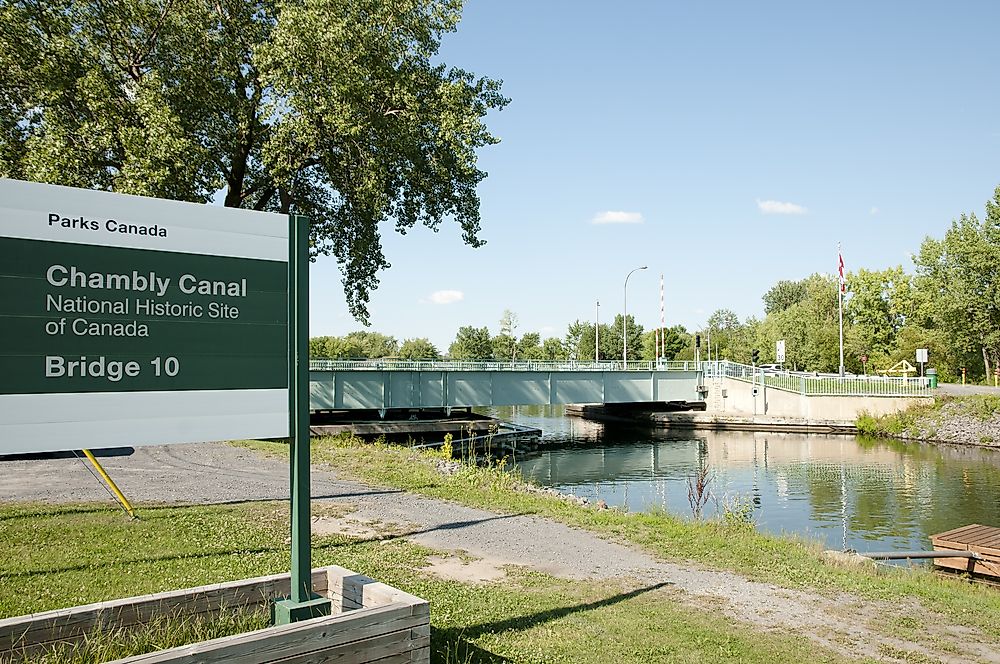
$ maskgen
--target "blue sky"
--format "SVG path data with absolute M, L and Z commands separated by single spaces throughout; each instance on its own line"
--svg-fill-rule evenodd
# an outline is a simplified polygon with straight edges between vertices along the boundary
M 742 318 L 762 314 L 761 296 L 776 281 L 836 270 L 837 242 L 842 242 L 847 269 L 911 266 L 909 258 L 927 234 L 941 236 L 951 220 L 965 210 L 980 213 L 1000 181 L 1000 42 L 993 33 L 1000 22 L 1000 2 L 600 2 L 549 0 L 469 0 L 457 33 L 445 36 L 441 60 L 503 81 L 510 105 L 487 121 L 503 143 L 481 151 L 480 164 L 490 175 L 481 185 L 484 248 L 463 246 L 457 225 L 445 223 L 437 234 L 422 228 L 400 237 L 387 226 L 382 235 L 390 267 L 370 302 L 372 329 L 399 338 L 428 337 L 444 352 L 461 325 L 487 326 L 495 334 L 504 308 L 519 315 L 519 331 L 562 337 L 573 319 L 593 320 L 598 298 L 603 322 L 622 310 L 624 277 L 633 267 L 649 266 L 629 279 L 628 310 L 648 329 L 659 321 L 659 277 L 664 274 L 667 323 L 697 327 L 716 308 L 730 308 Z M 312 269 L 312 334 L 342 335 L 362 327 L 348 315 L 335 260 L 322 258 Z

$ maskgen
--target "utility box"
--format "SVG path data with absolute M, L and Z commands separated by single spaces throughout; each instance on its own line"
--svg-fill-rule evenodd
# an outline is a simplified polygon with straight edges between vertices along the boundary
M 938 375 L 936 369 L 932 368 L 926 371 L 926 374 L 929 380 L 929 388 L 938 388 Z

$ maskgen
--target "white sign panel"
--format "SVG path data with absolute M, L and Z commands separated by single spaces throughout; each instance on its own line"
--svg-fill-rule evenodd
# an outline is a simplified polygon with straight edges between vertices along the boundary
M 785 340 L 783 339 L 776 342 L 776 363 L 785 363 Z
M 280 215 L 0 179 L 0 380 L 0 454 L 246 438 L 286 437 L 289 429 L 288 364 L 288 218 Z
M 921 349 L 916 349 L 916 361 L 919 363 L 928 363 L 928 349 L 923 348 Z

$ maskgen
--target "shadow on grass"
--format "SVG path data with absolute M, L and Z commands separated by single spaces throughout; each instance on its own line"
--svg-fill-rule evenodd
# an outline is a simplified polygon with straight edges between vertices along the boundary
M 473 645 L 472 641 L 484 635 L 510 631 L 522 631 L 557 620 L 569 615 L 611 606 L 672 584 L 668 582 L 661 582 L 592 602 L 556 608 L 497 621 L 464 627 L 432 629 L 432 651 L 434 655 L 434 661 L 449 664 L 498 664 L 514 661 Z
M 431 662 L 435 664 L 511 664 L 514 660 L 501 656 L 479 647 L 464 638 L 460 629 L 432 629 L 431 640 Z

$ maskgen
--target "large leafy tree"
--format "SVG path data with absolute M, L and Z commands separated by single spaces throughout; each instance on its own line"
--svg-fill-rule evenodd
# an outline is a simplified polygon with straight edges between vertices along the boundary
M 643 360 L 643 338 L 644 330 L 642 325 L 637 324 L 633 316 L 629 314 L 627 318 L 627 329 L 623 324 L 623 318 L 621 314 L 617 314 L 613 322 L 609 326 L 601 325 L 600 336 L 601 359 L 621 360 L 624 352 L 623 332 L 627 332 L 628 344 L 628 357 L 632 360 Z M 591 347 L 593 347 L 593 337 L 591 336 Z
M 875 368 L 887 368 L 894 363 L 892 359 L 899 344 L 899 334 L 913 314 L 912 278 L 903 272 L 901 265 L 887 270 L 873 271 L 862 269 L 848 275 L 847 282 L 850 294 L 845 307 L 845 339 L 846 361 L 851 367 L 864 355 Z
M 836 279 L 828 275 L 814 274 L 799 282 L 805 294 L 802 299 L 784 308 L 777 307 L 762 321 L 748 321 L 744 328 L 747 334 L 735 336 L 738 342 L 734 344 L 730 358 L 739 361 L 746 361 L 749 351 L 747 344 L 753 345 L 761 351 L 761 361 L 774 362 L 776 341 L 784 339 L 786 351 L 786 366 L 799 369 L 822 371 L 834 371 L 839 365 L 839 341 L 837 291 L 838 285 Z
M 544 359 L 544 353 L 540 333 L 530 332 L 525 334 L 518 340 L 517 347 L 517 357 L 524 360 L 539 360 Z
M 456 220 L 468 245 L 481 246 L 479 202 L 475 186 L 487 175 L 477 167 L 476 149 L 497 142 L 484 125 L 484 115 L 507 104 L 498 82 L 435 61 L 442 35 L 457 29 L 463 0 L 77 0 L 0 0 L 0 176 L 198 202 L 221 198 L 226 206 L 309 215 L 313 254 L 333 254 L 340 264 L 350 312 L 366 323 L 369 294 L 378 284 L 378 271 L 389 266 L 381 246 L 379 226 L 389 222 L 402 234 L 419 222 L 435 230 L 446 217 Z
M 987 203 L 985 218 L 981 220 L 974 214 L 963 214 L 953 222 L 942 240 L 925 239 L 915 260 L 918 286 L 929 297 L 931 318 L 935 326 L 944 331 L 957 353 L 966 357 L 978 353 L 987 377 L 1000 360 L 1000 186 Z
M 403 359 L 414 360 L 436 360 L 440 359 L 440 353 L 434 344 L 427 338 L 415 338 L 404 340 L 399 351 L 399 357 Z
M 807 296 L 805 280 L 794 281 L 786 280 L 781 280 L 774 285 L 763 297 L 765 314 L 778 313 L 787 309 L 795 304 L 804 300 Z
M 555 361 L 568 359 L 566 349 L 563 342 L 557 338 L 551 337 L 545 339 L 542 345 L 542 359 L 549 361 Z
M 449 348 L 449 358 L 457 360 L 488 360 L 493 358 L 493 344 L 487 327 L 477 328 L 470 326 L 462 326 L 457 332 L 456 337 Z

